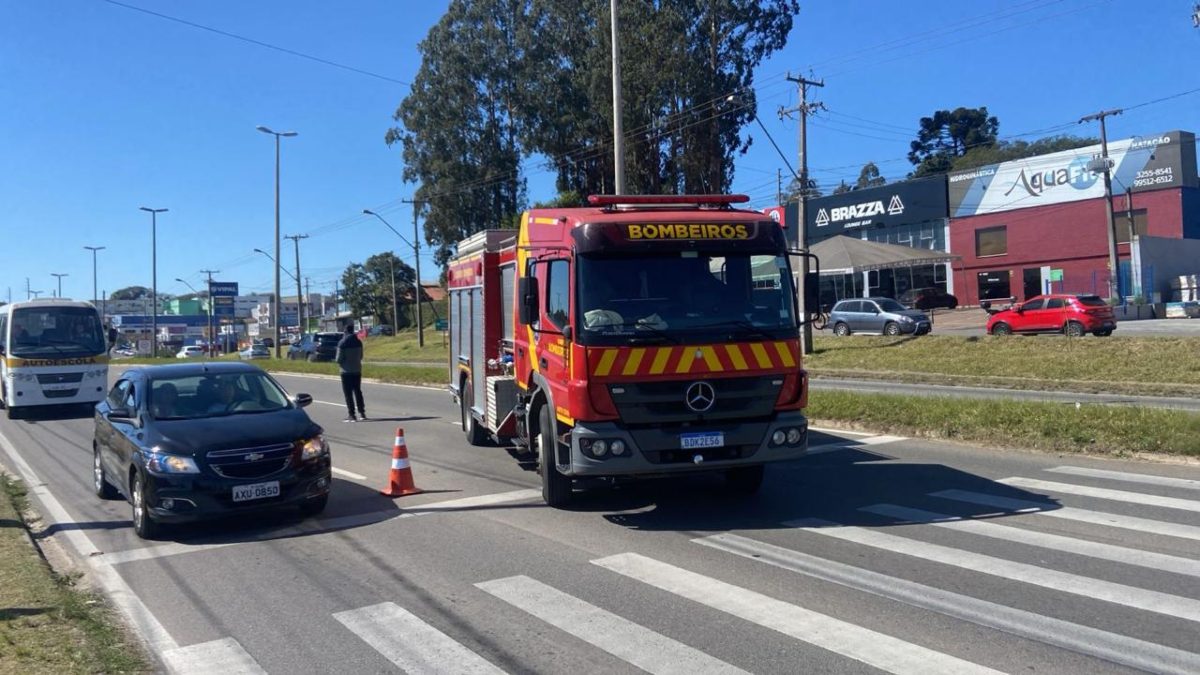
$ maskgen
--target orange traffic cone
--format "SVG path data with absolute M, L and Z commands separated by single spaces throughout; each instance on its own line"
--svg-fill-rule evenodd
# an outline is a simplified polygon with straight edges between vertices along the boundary
M 394 446 L 388 487 L 381 491 L 382 495 L 390 497 L 399 497 L 424 492 L 415 486 L 408 457 L 403 428 L 397 428 Z

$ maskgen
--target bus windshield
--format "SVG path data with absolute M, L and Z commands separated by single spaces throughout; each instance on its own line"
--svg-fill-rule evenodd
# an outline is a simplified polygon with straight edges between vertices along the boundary
M 742 253 L 723 255 L 679 251 L 655 255 L 602 257 L 582 254 L 579 259 L 579 340 L 586 344 L 620 344 L 630 340 L 680 342 L 710 339 L 782 339 L 795 335 L 794 292 L 786 256 Z
M 8 353 L 15 357 L 38 358 L 59 358 L 93 356 L 106 353 L 106 341 L 97 311 L 90 307 L 43 307 L 14 308 L 11 319 Z

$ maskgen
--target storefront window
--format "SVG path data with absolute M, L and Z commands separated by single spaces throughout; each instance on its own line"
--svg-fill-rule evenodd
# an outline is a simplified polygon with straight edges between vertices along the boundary
M 1005 255 L 1007 251 L 1007 226 L 1000 226 L 976 230 L 975 237 L 976 249 L 975 253 L 977 257 Z
M 1010 277 L 1007 270 L 978 273 L 977 278 L 980 300 L 1006 299 L 1012 296 L 1010 288 Z

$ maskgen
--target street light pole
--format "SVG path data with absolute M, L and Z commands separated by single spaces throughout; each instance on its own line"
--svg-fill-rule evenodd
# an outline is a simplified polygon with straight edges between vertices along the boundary
M 62 277 L 69 276 L 69 273 L 50 273 L 57 278 L 57 293 L 56 297 L 60 298 L 62 297 L 61 282 Z
M 92 298 L 94 303 L 98 299 L 97 292 L 97 252 L 106 248 L 103 246 L 96 247 L 90 246 L 85 246 L 84 248 L 91 251 L 93 255 L 93 291 Z M 101 311 L 103 318 L 107 318 L 103 309 Z
M 275 263 L 273 322 L 275 326 L 275 359 L 281 358 L 281 296 L 280 266 L 279 261 L 281 248 L 280 225 L 280 137 L 293 137 L 297 135 L 295 131 L 276 132 L 264 126 L 255 127 L 261 132 L 273 135 L 275 139 L 275 229 L 274 234 L 275 254 L 273 259 Z
M 138 209 L 151 213 L 152 219 L 152 305 L 151 309 L 152 323 L 152 357 L 157 358 L 157 346 L 158 341 L 157 326 L 157 314 L 158 310 L 157 297 L 156 240 L 156 217 L 158 213 L 167 212 L 168 208 L 156 209 L 143 206 Z
M 414 263 L 416 278 L 414 286 L 414 299 L 416 303 L 416 315 L 418 342 L 418 346 L 424 346 L 421 306 L 419 247 L 416 243 L 417 237 L 417 229 L 416 202 L 404 199 L 405 203 L 414 203 L 414 241 L 411 242 L 397 231 L 390 223 L 380 215 L 368 209 L 364 209 L 362 213 L 374 216 L 382 222 L 407 245 L 414 250 Z M 393 327 L 398 329 L 398 325 Z

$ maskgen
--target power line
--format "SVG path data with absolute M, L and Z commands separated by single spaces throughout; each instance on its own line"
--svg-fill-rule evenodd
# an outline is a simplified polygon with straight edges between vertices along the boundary
M 319 63 L 359 74 L 394 83 L 411 87 L 409 82 L 326 59 L 240 35 L 158 12 L 114 0 L 100 0 L 106 3 L 142 13 L 173 22 L 258 46 Z

